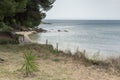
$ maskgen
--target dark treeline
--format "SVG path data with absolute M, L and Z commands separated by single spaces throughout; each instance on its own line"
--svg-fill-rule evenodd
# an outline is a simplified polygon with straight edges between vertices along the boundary
M 56 1 L 54 0 L 0 0 L 0 32 L 1 30 L 5 31 L 9 31 L 15 29 L 20 29 L 22 27 L 31 27 L 31 28 L 35 27 L 39 25 L 42 19 L 46 17 L 46 11 L 47 11 L 52 8 L 52 4 Z

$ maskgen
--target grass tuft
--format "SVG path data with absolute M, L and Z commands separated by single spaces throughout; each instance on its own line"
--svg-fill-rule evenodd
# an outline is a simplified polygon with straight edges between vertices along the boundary
M 28 52 L 30 53 L 26 52 L 26 53 L 24 53 L 23 59 L 24 57 L 24 62 L 22 68 L 21 69 L 24 73 L 27 78 L 29 75 L 31 75 L 31 73 L 38 71 L 38 66 L 36 61 L 37 57 L 36 56 L 31 53 L 33 52 Z

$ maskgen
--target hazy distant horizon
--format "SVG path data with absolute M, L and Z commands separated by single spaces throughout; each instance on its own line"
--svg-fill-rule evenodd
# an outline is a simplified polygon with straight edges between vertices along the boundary
M 120 21 L 120 19 L 42 19 L 45 20 L 89 20 L 87 21 L 91 20 L 95 21 L 94 20 L 107 21 L 105 20 L 109 21 L 111 20 L 114 21 Z
M 120 26 L 120 20 L 76 20 L 70 19 L 72 20 L 68 19 L 70 20 L 64 19 L 47 19 L 43 20 L 43 22 L 50 23 L 68 23 L 72 24 L 73 23 L 86 24 L 96 24 L 94 23 L 99 24 L 112 24 L 110 25 L 116 24 L 114 25 L 119 24 Z
M 46 19 L 63 19 L 67 20 L 65 19 L 70 20 L 68 19 L 77 20 L 120 20 L 120 0 L 56 0 L 54 4 L 52 9 L 51 10 L 47 12 L 47 16 Z

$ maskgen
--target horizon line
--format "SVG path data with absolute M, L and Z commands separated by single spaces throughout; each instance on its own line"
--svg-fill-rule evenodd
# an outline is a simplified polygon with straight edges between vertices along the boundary
M 120 20 L 120 19 L 42 19 L 45 20 L 118 20 L 116 21 Z

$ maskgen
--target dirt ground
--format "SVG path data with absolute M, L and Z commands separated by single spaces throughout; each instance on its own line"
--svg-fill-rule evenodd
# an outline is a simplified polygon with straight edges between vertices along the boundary
M 59 56 L 48 54 L 47 55 L 43 53 L 38 53 L 40 54 L 37 60 L 37 62 L 39 66 L 39 71 L 34 73 L 34 74 L 29 77 L 24 77 L 23 73 L 18 70 L 22 67 L 23 60 L 24 61 L 22 57 L 23 55 L 23 53 L 19 52 L 14 53 L 12 52 L 0 51 L 0 58 L 4 59 L 6 61 L 1 62 L 0 65 L 0 80 L 120 80 L 120 76 L 117 75 L 110 71 L 110 72 L 102 68 L 97 68 L 97 67 L 93 65 L 94 66 L 87 66 L 83 64 L 84 63 L 78 61 L 74 61 L 72 58 L 64 56 Z

